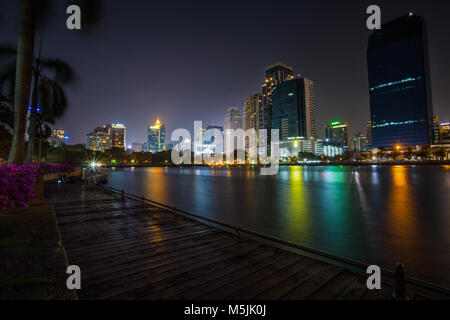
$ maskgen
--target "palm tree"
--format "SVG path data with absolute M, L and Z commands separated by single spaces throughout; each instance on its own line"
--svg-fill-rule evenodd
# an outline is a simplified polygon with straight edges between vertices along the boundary
M 70 83 L 74 78 L 74 73 L 70 66 L 65 62 L 59 59 L 38 58 L 34 59 L 33 68 L 33 81 L 31 105 L 29 106 L 30 114 L 29 137 L 28 150 L 26 158 L 26 163 L 31 163 L 34 151 L 37 133 L 44 123 L 49 123 L 54 124 L 55 120 L 63 114 L 67 107 L 67 101 L 65 91 L 60 85 Z M 0 74 L 0 89 L 11 87 L 15 77 L 15 70 L 7 67 Z M 9 45 L 2 45 L 0 48 L 0 57 L 9 56 L 9 60 L 15 60 L 15 51 L 13 46 Z M 4 64 L 8 65 L 8 61 Z
M 14 132 L 8 163 L 24 164 L 24 146 L 26 122 L 27 111 L 27 107 L 29 101 L 32 72 L 32 65 L 34 53 L 35 30 L 36 22 L 36 0 L 21 0 L 21 8 L 17 49 L 17 55 L 15 85 L 14 109 L 15 115 Z
M 29 141 L 26 162 L 31 163 L 34 152 L 35 143 L 38 130 L 45 123 L 49 123 L 54 124 L 55 120 L 64 114 L 68 104 L 65 91 L 60 84 L 69 84 L 74 78 L 74 73 L 70 66 L 64 61 L 57 59 L 43 59 L 37 58 L 34 65 L 32 104 L 29 106 L 30 112 Z
M 24 144 L 26 123 L 27 111 L 27 107 L 29 102 L 32 78 L 32 66 L 34 57 L 35 37 L 37 18 L 42 18 L 43 22 L 47 7 L 54 2 L 46 0 L 21 0 L 21 8 L 18 34 L 16 74 L 15 79 L 15 90 L 14 107 L 15 117 L 14 134 L 8 161 L 8 163 L 22 164 L 24 161 Z M 82 10 L 83 16 L 83 30 L 87 30 L 91 26 L 97 22 L 98 14 L 100 10 L 100 0 L 69 0 L 67 3 L 79 5 Z

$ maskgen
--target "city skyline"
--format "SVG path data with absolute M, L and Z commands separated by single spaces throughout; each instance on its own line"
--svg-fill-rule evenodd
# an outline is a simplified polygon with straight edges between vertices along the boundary
M 54 19 L 49 26 L 44 45 L 44 54 L 65 58 L 83 74 L 90 70 L 91 77 L 80 77 L 78 84 L 68 90 L 70 106 L 66 115 L 54 125 L 63 128 L 71 135 L 71 143 L 84 143 L 86 133 L 100 123 L 122 123 L 127 126 L 128 143 L 145 141 L 145 128 L 158 114 L 168 126 L 168 132 L 180 127 L 191 128 L 194 120 L 201 120 L 205 123 L 222 123 L 223 115 L 230 106 L 242 108 L 246 99 L 254 92 L 259 92 L 266 67 L 275 61 L 281 60 L 291 65 L 296 72 L 313 80 L 317 89 L 317 128 L 319 136 L 323 136 L 325 126 L 332 120 L 349 121 L 356 132 L 365 132 L 365 126 L 370 117 L 367 74 L 365 57 L 370 31 L 365 28 L 367 3 L 353 2 L 337 5 L 328 1 L 322 1 L 320 6 L 303 3 L 293 4 L 288 24 L 291 28 L 281 35 L 279 27 L 264 26 L 264 15 L 277 8 L 276 4 L 260 3 L 261 17 L 255 19 L 255 27 L 249 27 L 244 18 L 246 13 L 258 4 L 251 2 L 247 5 L 237 4 L 206 5 L 212 14 L 195 22 L 175 12 L 175 16 L 157 28 L 141 18 L 140 12 L 146 12 L 147 4 L 139 2 L 125 9 L 113 1 L 105 6 L 107 21 L 124 13 L 128 25 L 100 26 L 97 32 L 88 37 L 75 36 L 59 26 L 66 16 Z M 450 114 L 447 102 L 450 94 L 444 88 L 450 77 L 445 71 L 449 63 L 445 58 L 450 50 L 446 40 L 445 17 L 435 12 L 445 12 L 450 6 L 443 1 L 427 5 L 421 2 L 397 3 L 393 4 L 381 1 L 383 23 L 387 22 L 412 10 L 423 16 L 428 23 L 434 113 L 444 122 L 449 122 Z M 183 49 L 194 40 L 194 47 L 186 51 L 188 59 L 171 54 L 166 58 L 161 54 L 172 45 L 160 39 L 167 36 Z M 111 49 L 119 42 L 125 47 L 136 46 L 140 28 L 151 30 L 150 39 L 139 43 L 140 51 L 132 53 Z M 5 41 L 14 42 L 17 21 L 6 20 L 1 32 Z M 258 50 L 252 37 L 258 39 L 261 27 L 267 37 L 273 39 L 273 45 L 265 51 Z M 232 25 L 220 18 L 215 24 L 212 20 L 221 9 L 232 16 L 237 23 Z M 16 17 L 17 5 L 9 2 L 2 5 Z M 163 20 L 171 11 L 162 5 L 156 8 Z M 93 63 L 106 50 L 111 54 L 93 68 Z M 207 39 L 217 39 L 216 45 L 201 43 Z M 110 31 L 118 33 L 115 40 L 109 38 Z M 106 71 L 115 63 L 117 73 Z M 136 35 L 128 40 L 123 36 L 130 32 Z M 66 49 L 62 50 L 58 44 L 63 41 Z M 213 28 L 209 31 L 203 29 L 204 24 Z M 302 30 L 303 25 L 309 25 L 308 32 Z M 208 53 L 193 54 L 202 52 L 205 44 Z M 154 64 L 164 65 L 164 72 Z M 126 65 L 121 61 L 137 60 Z M 246 29 L 243 35 L 236 31 Z M 197 35 L 184 38 L 192 32 Z M 190 30 L 183 33 L 182 26 Z M 323 15 L 323 19 L 317 20 L 319 14 Z M 303 16 L 306 10 L 310 17 Z M 238 52 L 243 58 L 237 59 Z

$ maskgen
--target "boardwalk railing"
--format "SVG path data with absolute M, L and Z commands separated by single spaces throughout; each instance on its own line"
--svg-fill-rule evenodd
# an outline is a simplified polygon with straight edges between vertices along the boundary
M 90 175 L 86 175 L 83 179 L 84 182 L 87 183 L 91 183 L 95 184 L 102 183 L 106 182 L 109 174 L 107 173 L 109 172 L 97 172 L 97 173 Z
M 206 217 L 202 216 L 180 209 L 129 193 L 124 190 L 120 190 L 106 185 L 96 184 L 101 188 L 115 193 L 121 195 L 123 200 L 127 197 L 146 203 L 168 210 L 174 213 L 208 222 L 224 228 L 228 231 L 235 231 L 239 239 L 241 233 L 245 234 L 274 243 L 276 243 L 287 247 L 296 249 L 338 262 L 361 269 L 365 272 L 370 265 L 360 261 L 347 258 L 312 248 L 296 243 L 256 232 L 245 228 L 241 226 L 235 226 Z M 382 274 L 396 280 L 396 293 L 401 296 L 401 291 L 404 291 L 404 284 L 407 283 L 418 286 L 450 296 L 450 289 L 440 286 L 412 277 L 403 275 L 403 265 L 398 262 L 396 272 L 388 269 L 381 268 Z

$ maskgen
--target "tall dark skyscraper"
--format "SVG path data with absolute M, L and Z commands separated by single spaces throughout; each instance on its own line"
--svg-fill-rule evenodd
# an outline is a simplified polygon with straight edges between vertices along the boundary
M 304 78 L 289 80 L 277 86 L 273 92 L 272 97 L 272 129 L 278 129 L 280 133 L 280 139 L 284 140 L 290 138 L 303 138 L 307 139 L 316 138 L 315 119 L 314 111 L 315 107 L 314 100 L 314 85 L 312 81 Z
M 385 24 L 370 36 L 367 56 L 368 62 L 369 83 L 372 127 L 372 143 L 374 148 L 380 147 L 391 148 L 397 144 L 416 146 L 431 143 L 432 111 L 431 89 L 426 26 L 424 19 L 411 13 Z

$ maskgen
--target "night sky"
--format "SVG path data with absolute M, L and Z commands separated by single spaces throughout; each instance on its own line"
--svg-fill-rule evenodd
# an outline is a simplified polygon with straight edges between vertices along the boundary
M 44 56 L 63 58 L 72 65 L 78 76 L 77 83 L 67 88 L 70 106 L 64 117 L 57 122 L 71 137 L 71 143 L 85 143 L 86 134 L 98 126 L 108 123 L 122 123 L 128 127 L 127 143 L 146 141 L 146 126 L 154 123 L 158 115 L 167 126 L 168 136 L 176 128 L 193 129 L 193 120 L 202 120 L 205 127 L 210 124 L 223 125 L 226 110 L 232 106 L 242 108 L 246 98 L 255 92 L 260 92 L 266 66 L 280 60 L 294 67 L 296 74 L 301 74 L 314 81 L 316 86 L 317 124 L 319 135 L 323 137 L 325 124 L 332 120 L 350 121 L 353 135 L 363 130 L 370 116 L 366 56 L 368 37 L 371 33 L 366 27 L 366 8 L 372 4 L 381 5 L 384 23 L 410 11 L 423 15 L 428 25 L 434 112 L 442 122 L 450 120 L 450 26 L 449 21 L 450 1 L 402 1 L 321 0 L 311 1 L 248 1 L 191 0 L 187 1 L 108 0 L 104 1 L 102 21 L 90 35 L 69 31 L 65 28 L 66 10 L 58 0 L 45 34 Z M 19 0 L 1 0 L 0 42 L 15 43 L 19 11 Z

